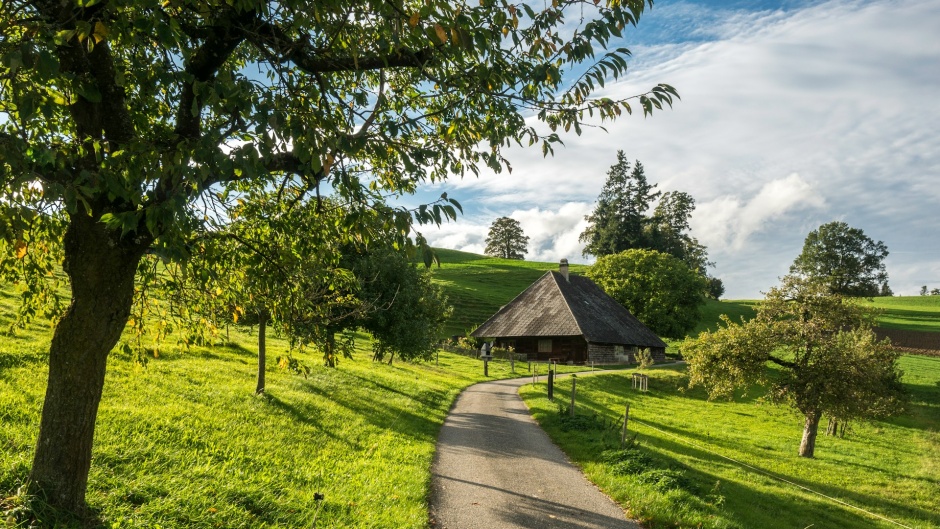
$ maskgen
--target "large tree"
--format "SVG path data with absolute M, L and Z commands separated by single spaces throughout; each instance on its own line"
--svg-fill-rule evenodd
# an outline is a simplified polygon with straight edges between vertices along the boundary
M 847 296 L 877 296 L 883 292 L 890 292 L 884 260 L 888 254 L 887 246 L 881 241 L 876 242 L 864 234 L 861 229 L 853 228 L 844 222 L 834 221 L 823 225 L 809 233 L 805 240 L 802 251 L 791 266 L 790 273 L 799 275 L 821 281 L 828 285 L 831 292 Z
M 712 397 L 731 397 L 737 389 L 759 386 L 767 389 L 767 400 L 796 408 L 804 418 L 803 434 L 799 449 L 799 456 L 813 457 L 819 422 L 825 414 L 838 421 L 881 418 L 903 409 L 906 399 L 896 361 L 900 355 L 886 342 L 878 342 L 871 329 L 872 315 L 853 300 L 832 292 L 825 283 L 787 275 L 779 287 L 771 288 L 753 320 L 736 324 L 724 316 L 724 326 L 713 332 L 707 332 L 683 345 L 682 351 L 688 362 L 691 386 L 703 385 Z M 777 369 L 768 369 L 768 364 L 774 365 Z
M 508 217 L 501 217 L 494 221 L 489 230 L 486 240 L 485 254 L 510 259 L 522 260 L 527 252 L 529 237 L 525 235 L 520 223 L 516 220 Z
M 54 298 L 53 286 L 44 281 L 60 262 L 71 287 L 71 303 L 58 317 L 50 349 L 48 383 L 29 482 L 54 507 L 83 511 L 96 417 L 109 353 L 128 323 L 139 265 L 149 259 L 185 260 L 208 218 L 223 222 L 246 190 L 268 188 L 284 196 L 328 193 L 349 204 L 381 203 L 385 196 L 414 192 L 420 182 L 477 172 L 483 165 L 497 171 L 509 167 L 502 150 L 511 143 L 539 143 L 546 154 L 558 140 L 555 129 L 580 131 L 583 118 L 612 119 L 631 108 L 627 99 L 591 98 L 595 87 L 626 72 L 628 49 L 607 49 L 644 12 L 646 1 L 552 2 L 539 8 L 496 2 L 310 0 L 213 2 L 203 0 L 54 2 L 49 0 L 6 0 L 0 4 L 0 200 L 2 273 L 27 285 L 21 317 L 36 313 L 39 302 Z M 665 84 L 637 97 L 645 114 L 672 102 L 675 91 Z M 454 203 L 416 211 L 418 221 L 455 216 Z M 382 213 L 386 223 L 407 227 L 413 219 L 408 212 Z M 546 123 L 550 131 L 537 130 L 526 117 Z M 356 235 L 356 223 L 343 228 Z
M 691 269 L 679 259 L 659 251 L 634 249 L 611 255 L 601 257 L 588 270 L 586 275 L 601 287 L 609 295 L 623 305 L 652 330 L 663 337 L 681 338 L 697 324 L 701 316 L 699 308 L 704 302 L 705 278 Z
M 645 229 L 650 219 L 645 215 L 652 202 L 660 196 L 660 192 L 655 191 L 656 184 L 650 184 L 647 180 L 643 166 L 638 160 L 632 167 L 623 150 L 618 150 L 617 161 L 608 171 L 605 183 L 592 214 L 585 217 L 589 224 L 579 237 L 580 241 L 586 243 L 583 255 L 604 256 L 635 248 L 649 248 L 649 239 Z
M 721 281 L 708 276 L 708 267 L 715 264 L 708 261 L 707 248 L 690 235 L 690 219 L 695 208 L 694 198 L 688 193 L 680 191 L 656 192 L 657 185 L 648 182 L 643 164 L 637 160 L 632 166 L 622 150 L 617 152 L 617 162 L 610 167 L 605 184 L 591 215 L 584 217 L 588 224 L 578 239 L 585 244 L 582 254 L 600 257 L 615 254 L 631 249 L 643 249 L 654 250 L 674 256 L 686 263 L 689 267 L 715 283 Z M 656 203 L 651 214 L 646 213 Z

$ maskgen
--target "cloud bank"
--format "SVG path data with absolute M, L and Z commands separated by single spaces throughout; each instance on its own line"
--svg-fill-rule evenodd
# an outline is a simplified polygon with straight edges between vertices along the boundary
M 516 149 L 509 153 L 513 174 L 486 174 L 433 187 L 429 192 L 446 191 L 463 202 L 467 214 L 456 223 L 424 233 L 434 245 L 481 253 L 489 224 L 502 214 L 519 220 L 531 241 L 527 259 L 584 262 L 578 237 L 619 148 L 644 163 L 648 178 L 662 189 L 691 192 L 699 205 L 692 220 L 692 234 L 707 246 L 717 266 L 712 272 L 725 281 L 728 298 L 753 298 L 777 283 L 799 252 L 806 234 L 826 222 L 839 219 L 886 243 L 891 253 L 886 264 L 895 293 L 916 294 L 922 284 L 940 287 L 940 137 L 935 133 L 940 111 L 934 100 L 940 89 L 940 2 L 905 0 L 864 2 L 834 1 L 751 11 L 680 2 L 659 4 L 640 24 L 663 25 L 638 34 L 642 41 L 631 46 L 637 59 L 627 80 L 607 85 L 607 96 L 637 95 L 660 81 L 676 86 L 683 100 L 648 119 L 635 115 L 607 125 L 608 133 L 588 128 L 581 137 L 567 136 L 553 158 L 543 159 L 539 150 Z

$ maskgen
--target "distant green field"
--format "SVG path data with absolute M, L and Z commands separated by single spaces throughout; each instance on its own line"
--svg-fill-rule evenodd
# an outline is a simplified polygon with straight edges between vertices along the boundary
M 558 263 L 499 259 L 455 250 L 436 249 L 443 266 L 433 268 L 434 281 L 443 287 L 454 309 L 454 315 L 445 330 L 445 336 L 462 335 L 479 325 L 549 270 L 557 270 Z M 940 296 L 906 296 L 861 300 L 866 304 L 885 311 L 877 320 L 882 327 L 920 331 L 940 332 Z M 720 314 L 726 314 L 735 322 L 753 317 L 760 300 L 708 300 L 702 308 L 702 320 L 688 335 L 693 337 L 706 330 L 714 330 L 718 327 Z M 571 264 L 570 272 L 581 274 L 587 270 L 587 265 Z
M 878 320 L 880 326 L 888 328 L 902 329 L 918 331 L 940 332 L 940 296 L 902 296 L 900 297 L 878 297 L 864 303 L 884 311 Z

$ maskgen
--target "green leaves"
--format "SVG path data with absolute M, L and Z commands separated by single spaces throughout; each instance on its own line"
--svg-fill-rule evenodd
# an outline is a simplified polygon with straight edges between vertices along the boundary
M 704 302 L 705 281 L 703 277 L 673 256 L 652 250 L 633 249 L 619 253 L 600 257 L 586 274 L 608 294 L 627 308 L 642 322 L 659 335 L 672 338 L 681 338 L 698 323 L 700 316 L 699 308 Z

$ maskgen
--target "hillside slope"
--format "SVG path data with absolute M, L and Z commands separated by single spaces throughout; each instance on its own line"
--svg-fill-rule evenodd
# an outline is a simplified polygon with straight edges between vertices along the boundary
M 446 336 L 464 335 L 483 322 L 549 270 L 557 270 L 558 263 L 510 260 L 445 249 L 435 249 L 441 261 L 441 268 L 433 267 L 433 281 L 443 287 L 450 303 L 454 308 L 453 316 L 445 329 Z M 588 266 L 573 264 L 569 267 L 572 274 L 582 273 Z

